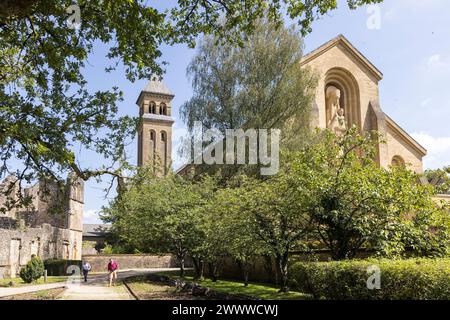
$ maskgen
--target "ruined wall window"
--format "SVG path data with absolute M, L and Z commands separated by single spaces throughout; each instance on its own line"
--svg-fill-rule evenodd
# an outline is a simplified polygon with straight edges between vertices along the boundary
M 392 167 L 405 167 L 405 162 L 402 157 L 401 157 L 397 155 L 395 156 L 394 156 L 391 162 Z
M 156 112 L 156 104 L 154 102 L 150 102 L 149 107 L 149 113 L 155 114 Z
M 163 103 L 161 103 L 160 106 L 160 114 L 163 115 L 167 115 L 167 106 Z

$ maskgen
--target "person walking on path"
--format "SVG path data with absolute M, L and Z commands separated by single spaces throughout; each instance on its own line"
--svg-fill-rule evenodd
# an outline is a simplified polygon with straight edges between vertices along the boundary
M 114 285 L 117 280 L 117 275 L 118 265 L 116 261 L 111 258 L 109 262 L 107 267 L 109 274 L 109 286 Z
M 88 274 L 91 269 L 91 266 L 89 262 L 85 261 L 84 261 L 82 265 L 82 269 L 84 278 L 84 282 L 88 282 L 87 281 Z

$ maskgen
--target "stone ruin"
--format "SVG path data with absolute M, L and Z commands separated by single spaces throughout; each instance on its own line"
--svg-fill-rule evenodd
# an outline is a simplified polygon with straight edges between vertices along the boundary
M 30 260 L 32 255 L 39 256 L 42 260 L 55 259 L 81 260 L 82 246 L 82 241 L 84 193 L 84 181 L 70 174 L 65 184 L 61 184 L 43 179 L 31 187 L 20 190 L 17 178 L 13 176 L 9 176 L 0 183 L 0 208 L 4 209 L 0 211 L 0 278 L 16 277 L 22 267 Z M 11 205 L 20 198 L 26 199 L 22 206 Z

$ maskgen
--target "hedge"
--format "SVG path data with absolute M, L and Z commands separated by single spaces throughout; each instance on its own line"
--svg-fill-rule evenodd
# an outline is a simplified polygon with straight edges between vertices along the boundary
M 81 268 L 82 262 L 79 260 L 73 260 L 53 259 L 49 259 L 44 261 L 44 265 L 48 276 L 63 276 L 68 275 L 67 273 L 67 269 L 71 266 L 76 266 L 80 268 L 80 275 L 81 273 Z
M 361 300 L 446 300 L 450 299 L 450 259 L 418 259 L 396 260 L 371 260 L 356 260 L 329 262 L 299 262 L 292 265 L 290 270 L 291 286 L 305 293 L 309 293 L 316 299 Z M 368 278 L 374 273 L 367 270 L 371 266 L 378 266 L 380 271 L 380 289 L 369 290 L 367 284 Z

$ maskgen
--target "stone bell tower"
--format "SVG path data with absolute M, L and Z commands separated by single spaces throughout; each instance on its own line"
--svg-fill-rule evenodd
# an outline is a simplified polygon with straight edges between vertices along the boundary
M 153 166 L 155 170 L 159 174 L 166 174 L 171 166 L 172 138 L 172 127 L 173 123 L 171 102 L 174 97 L 174 95 L 159 77 L 152 77 L 140 94 L 136 102 L 140 109 L 140 116 L 141 122 L 138 131 L 138 166 Z

